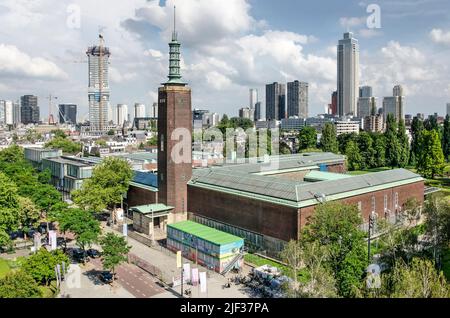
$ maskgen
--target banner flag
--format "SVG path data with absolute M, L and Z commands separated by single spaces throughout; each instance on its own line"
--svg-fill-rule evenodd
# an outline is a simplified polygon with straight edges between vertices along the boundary
M 194 286 L 196 286 L 198 284 L 199 276 L 198 268 L 193 268 L 192 271 L 192 277 L 191 281 Z
M 206 272 L 201 272 L 199 273 L 200 283 L 200 290 L 203 294 L 204 293 L 208 290 L 207 289 Z
M 181 268 L 182 266 L 182 260 L 181 262 L 182 255 L 181 253 L 183 252 L 179 251 L 177 253 L 176 263 L 177 261 L 177 268 Z
M 189 263 L 185 263 L 183 266 L 184 276 L 186 281 L 188 282 L 191 280 L 190 273 L 191 275 L 190 265 Z

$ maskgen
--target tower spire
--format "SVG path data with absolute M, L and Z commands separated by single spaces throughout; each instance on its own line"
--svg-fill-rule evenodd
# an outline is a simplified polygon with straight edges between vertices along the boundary
M 181 80 L 180 63 L 180 51 L 181 43 L 179 43 L 177 39 L 176 24 L 176 8 L 174 5 L 174 16 L 173 27 L 172 40 L 169 44 L 169 74 L 168 76 L 169 80 L 168 82 L 164 83 L 164 85 L 187 85 Z

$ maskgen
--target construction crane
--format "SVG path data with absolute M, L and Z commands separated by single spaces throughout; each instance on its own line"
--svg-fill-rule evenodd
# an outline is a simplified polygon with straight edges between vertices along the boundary
M 49 107 L 48 124 L 51 125 L 55 125 L 56 123 L 53 113 L 52 101 L 58 99 L 58 97 L 52 95 L 52 94 L 48 94 L 50 95 L 45 98 L 49 100 Z

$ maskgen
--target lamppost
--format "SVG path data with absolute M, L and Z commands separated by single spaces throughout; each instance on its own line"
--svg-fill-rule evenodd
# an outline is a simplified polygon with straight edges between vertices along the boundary
M 372 212 L 369 216 L 369 220 L 368 235 L 368 262 L 370 265 L 371 261 L 371 231 L 374 227 L 375 219 L 375 214 L 372 210 Z

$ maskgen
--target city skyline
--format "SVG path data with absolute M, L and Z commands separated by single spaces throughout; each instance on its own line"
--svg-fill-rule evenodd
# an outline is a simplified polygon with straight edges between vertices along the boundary
M 359 1 L 348 1 L 344 6 L 328 1 L 320 1 L 316 4 L 302 4 L 284 0 L 275 13 L 269 1 L 236 1 L 225 3 L 210 1 L 169 1 L 164 2 L 136 0 L 126 5 L 119 4 L 112 7 L 108 17 L 101 17 L 94 14 L 103 1 L 93 4 L 85 1 L 55 2 L 51 5 L 60 8 L 49 15 L 49 2 L 30 6 L 26 4 L 5 3 L 1 14 L 0 25 L 11 32 L 0 34 L 1 61 L 7 66 L 0 68 L 0 77 L 4 80 L 0 88 L 0 99 L 16 101 L 21 95 L 32 94 L 38 96 L 42 119 L 47 118 L 48 111 L 43 98 L 50 93 L 57 95 L 63 103 L 79 104 L 79 115 L 82 119 L 88 111 L 85 48 L 97 42 L 99 25 L 112 54 L 110 67 L 111 105 L 122 103 L 133 105 L 138 102 L 150 105 L 156 101 L 155 91 L 167 65 L 166 44 L 169 39 L 171 24 L 166 19 L 175 3 L 180 14 L 179 35 L 186 39 L 185 65 L 183 58 L 181 65 L 186 80 L 193 84 L 193 107 L 209 109 L 214 112 L 234 114 L 248 103 L 248 88 L 257 88 L 260 93 L 259 100 L 265 101 L 264 88 L 266 83 L 300 80 L 310 83 L 309 100 L 310 116 L 322 113 L 336 87 L 336 43 L 347 30 L 353 31 L 360 44 L 361 56 L 361 85 L 371 85 L 378 100 L 391 95 L 392 86 L 403 84 L 408 101 L 405 113 L 445 113 L 445 107 L 450 99 L 450 86 L 447 77 L 450 62 L 445 57 L 450 50 L 448 14 L 442 8 L 449 7 L 445 1 L 423 1 L 412 7 L 413 0 L 403 5 L 380 1 L 381 15 L 381 29 L 369 29 L 365 24 L 369 15 L 366 11 L 367 5 Z M 202 21 L 193 13 L 199 13 L 212 24 L 205 33 Z M 59 41 L 39 35 L 48 31 L 48 24 Z M 73 18 L 78 5 L 80 12 L 80 27 Z M 26 35 L 31 39 L 29 45 L 20 40 Z M 327 21 L 319 24 L 311 16 Z M 291 12 L 297 12 L 298 18 L 294 20 Z M 236 17 L 225 24 L 226 17 Z M 419 19 L 421 27 L 413 26 Z M 302 10 L 294 10 L 302 5 Z

